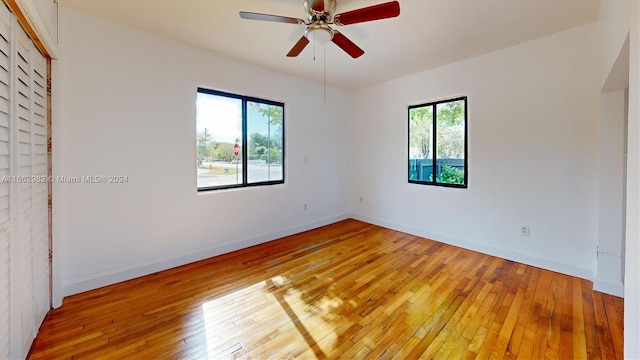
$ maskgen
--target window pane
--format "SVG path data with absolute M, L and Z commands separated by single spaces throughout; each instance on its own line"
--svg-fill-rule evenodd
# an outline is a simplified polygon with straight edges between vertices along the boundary
M 197 97 L 196 130 L 197 134 L 197 188 L 235 185 L 243 183 L 242 154 L 242 100 L 213 94 L 198 92 Z M 234 145 L 238 143 L 238 156 L 235 156 Z
M 437 176 L 437 181 L 441 183 L 456 184 L 464 184 L 465 161 L 464 156 L 465 152 L 464 148 L 465 144 L 465 117 L 464 100 L 437 104 L 436 108 L 437 134 L 436 142 L 437 146 L 436 156 Z
M 253 183 L 283 180 L 283 107 L 256 102 L 247 102 L 247 118 L 248 150 L 247 174 L 249 183 Z
M 426 106 L 422 107 L 412 108 L 409 111 L 409 179 L 417 181 L 433 181 L 433 143 L 432 139 L 433 129 L 433 106 Z

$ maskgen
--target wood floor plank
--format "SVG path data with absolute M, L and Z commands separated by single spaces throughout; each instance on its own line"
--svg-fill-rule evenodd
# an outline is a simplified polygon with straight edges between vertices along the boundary
M 600 350 L 602 359 L 614 359 L 618 358 L 615 352 L 614 345 L 611 338 L 611 332 L 607 331 L 609 327 L 602 293 L 594 291 L 593 296 L 594 311 L 595 315 L 598 342 L 598 346 Z
M 609 296 L 602 294 L 605 306 L 608 323 L 608 331 L 610 332 L 615 354 L 617 359 L 623 359 L 623 326 L 622 328 L 623 320 L 623 309 L 624 307 L 623 300 L 620 298 Z
M 505 320 L 504 324 L 500 327 L 500 331 L 494 348 L 491 354 L 491 358 L 498 358 L 503 357 L 507 349 L 508 344 L 513 332 L 524 298 L 525 293 L 522 289 L 518 289 L 513 301 L 509 307 L 509 311 Z
M 588 359 L 601 360 L 601 352 L 598 348 L 599 342 L 597 338 L 598 334 L 596 323 L 593 299 L 593 291 L 591 291 L 591 285 L 588 281 L 584 280 L 582 282 L 583 307 L 585 328 L 590 329 L 594 329 L 594 331 L 585 331 L 585 338 L 587 353 Z
M 552 301 L 550 305 L 550 313 L 549 326 L 547 334 L 547 344 L 546 355 L 547 359 L 559 359 L 561 339 L 561 329 L 560 325 L 561 317 L 562 295 L 564 292 L 564 288 L 565 284 L 559 274 L 555 273 L 551 285 L 551 291 Z
M 329 359 L 340 358 L 395 359 L 418 358 L 451 359 L 497 358 L 512 359 L 622 358 L 623 299 L 591 291 L 590 282 L 353 220 L 346 220 L 325 227 L 66 298 L 62 307 L 48 313 L 29 355 L 30 359 L 94 358 L 117 359 L 185 359 L 208 358 L 251 359 Z
M 573 312 L 573 354 L 574 358 L 585 359 L 587 358 L 586 340 L 584 335 L 585 329 L 586 331 L 585 325 L 583 308 L 581 279 L 576 278 L 572 279 L 573 291 L 573 304 L 572 308 Z

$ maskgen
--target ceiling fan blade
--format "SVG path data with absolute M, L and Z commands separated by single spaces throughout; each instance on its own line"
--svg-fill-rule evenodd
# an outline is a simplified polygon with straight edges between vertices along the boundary
M 346 25 L 370 21 L 385 19 L 399 16 L 400 12 L 399 1 L 393 1 L 385 3 L 350 11 L 343 13 L 334 15 L 334 23 L 337 25 Z
M 308 0 L 308 1 L 310 8 L 318 12 L 322 12 L 325 10 L 324 1 L 325 0 Z
M 287 55 L 287 57 L 297 57 L 306 46 L 308 45 L 309 41 L 305 36 L 302 36 L 298 42 L 294 45 Z
M 299 24 L 304 24 L 304 21 L 301 19 L 282 16 L 266 14 L 257 13 L 241 11 L 239 14 L 241 18 L 245 19 L 267 21 L 284 23 Z
M 339 47 L 352 57 L 357 58 L 363 55 L 364 51 L 351 41 L 343 35 L 337 31 L 334 31 L 334 33 L 332 41 Z

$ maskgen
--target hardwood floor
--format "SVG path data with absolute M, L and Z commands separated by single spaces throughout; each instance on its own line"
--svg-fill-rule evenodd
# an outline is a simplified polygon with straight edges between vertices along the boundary
M 47 316 L 30 354 L 30 359 L 73 358 L 198 359 L 239 358 L 272 359 L 295 358 L 335 358 L 540 359 L 622 359 L 623 299 L 592 291 L 592 284 L 588 281 L 489 256 L 352 220 L 346 220 L 335 224 L 254 247 L 66 298 L 63 306 Z

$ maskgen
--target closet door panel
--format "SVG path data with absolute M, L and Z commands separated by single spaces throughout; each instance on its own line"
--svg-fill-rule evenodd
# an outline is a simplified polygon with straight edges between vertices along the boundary
M 10 183 L 6 181 L 0 181 L 0 359 L 10 359 L 13 335 L 11 331 L 12 317 L 11 297 L 12 299 L 11 282 L 12 276 L 10 262 L 11 246 L 9 232 L 11 228 L 10 199 Z M 0 11 L 0 179 L 11 176 L 11 129 L 10 125 L 11 121 L 10 83 L 11 75 L 11 46 L 10 42 L 11 36 L 11 13 L 4 7 Z
M 26 357 L 39 327 L 50 307 L 50 274 L 49 259 L 47 157 L 47 60 L 39 51 L 11 13 L 6 7 L 0 5 L 0 359 Z
M 32 150 L 31 167 L 33 181 L 31 185 L 32 189 L 32 217 L 31 221 L 32 229 L 33 287 L 34 313 L 36 329 L 41 324 L 50 307 L 50 286 L 48 220 L 47 165 L 47 125 L 46 58 L 32 45 L 31 52 L 32 56 L 31 61 L 32 68 L 31 75 L 32 122 L 31 133 Z
M 21 337 L 22 341 L 21 348 L 23 352 L 28 350 L 36 333 L 35 316 L 34 310 L 35 306 L 33 295 L 34 290 L 33 257 L 34 249 L 32 237 L 32 184 L 30 180 L 32 155 L 32 139 L 31 129 L 32 125 L 31 74 L 31 41 L 21 27 L 16 27 L 15 40 L 15 83 L 16 87 L 14 108 L 16 112 L 14 131 L 15 173 L 17 175 L 13 190 L 16 191 L 16 200 L 12 205 L 17 206 L 14 219 L 14 234 L 12 239 L 20 249 L 18 263 L 19 271 L 19 281 L 22 285 L 21 292 Z

